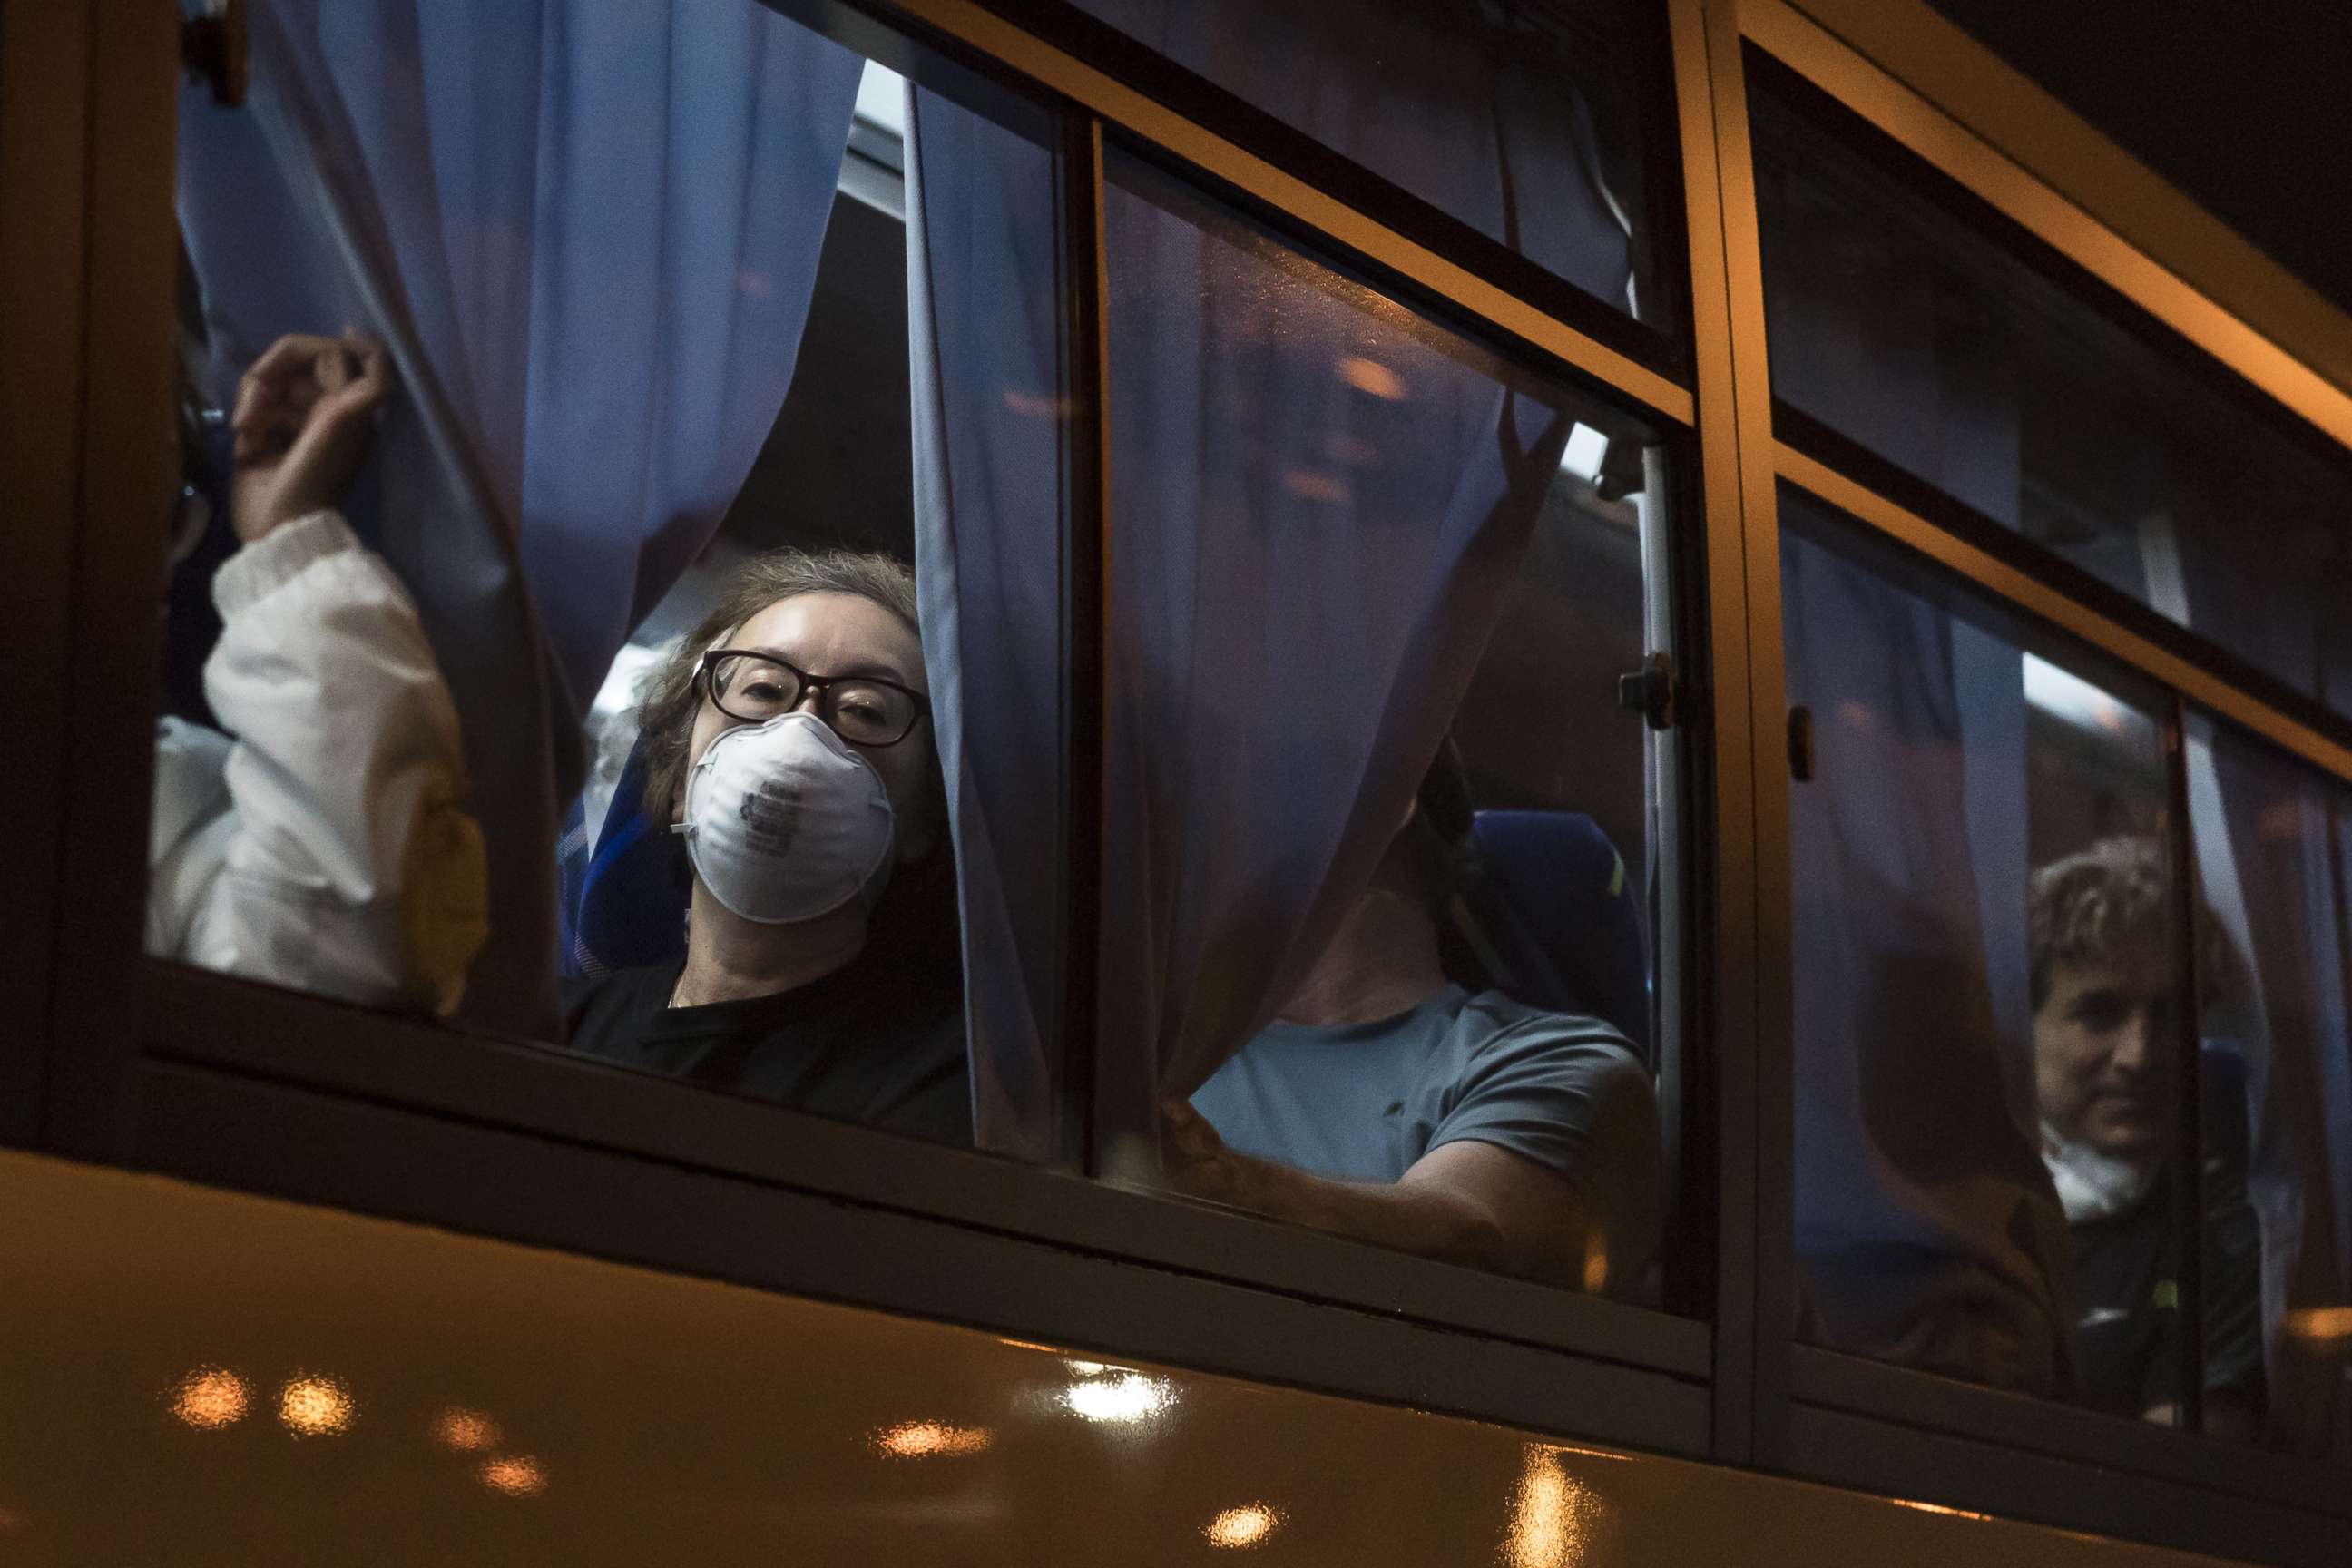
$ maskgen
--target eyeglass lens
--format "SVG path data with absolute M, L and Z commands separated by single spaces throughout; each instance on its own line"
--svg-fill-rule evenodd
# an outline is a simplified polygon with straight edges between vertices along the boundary
M 845 740 L 867 744 L 889 744 L 908 733 L 919 713 L 912 695 L 887 682 L 845 677 L 827 683 L 819 700 L 818 715 Z M 721 712 L 747 722 L 762 722 L 795 709 L 803 699 L 803 680 L 800 673 L 788 665 L 751 655 L 734 654 L 712 661 L 711 692 Z

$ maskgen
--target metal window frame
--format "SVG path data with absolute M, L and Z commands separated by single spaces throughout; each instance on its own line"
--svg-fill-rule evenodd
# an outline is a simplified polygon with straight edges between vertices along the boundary
M 90 16 L 65 5 L 0 5 L 0 197 L 8 209 L 0 227 L 0 363 L 12 368 L 0 381 L 0 502 L 9 519 L 11 568 L 0 580 L 0 721 L 12 737 L 57 737 L 57 745 L 11 749 L 18 831 L 34 846 L 54 845 L 60 831 L 66 775 L 62 746 L 72 630 L 70 584 L 77 542 L 83 393 L 80 336 L 88 305 L 88 181 L 80 175 L 89 167 Z M 57 856 L 35 850 L 16 857 L 0 913 L 0 1016 L 32 1024 L 0 1044 L 0 1140 L 26 1144 L 37 1139 L 45 1088 L 43 1054 L 62 868 Z
M 2352 758 L 2348 728 L 2205 643 L 1972 525 L 1957 504 L 1906 505 L 1918 491 L 1836 440 L 1785 440 L 1774 429 L 1809 426 L 1772 403 L 1763 320 L 1760 256 L 1745 105 L 1748 49 L 1785 67 L 2057 253 L 2333 443 L 2352 446 L 2352 356 L 2334 357 L 2335 379 L 2278 348 L 2252 321 L 2334 347 L 2352 343 L 2352 321 L 2322 302 L 1923 5 L 1850 0 L 1706 0 L 1720 165 L 1727 171 L 1723 205 L 1740 444 L 1755 469 L 1742 468 L 1752 658 L 1780 668 L 1778 484 L 1787 482 L 1971 586 L 2342 779 Z M 2352 1516 L 2339 1474 L 2315 1464 L 1978 1388 L 1794 1343 L 1788 1331 L 1759 1333 L 1759 1459 L 1813 1479 L 2165 1544 L 2288 1562 L 2328 1561 L 2330 1517 Z M 1759 961 L 1774 996 L 1759 1000 L 1758 1055 L 1780 1070 L 1758 1090 L 1760 1205 L 1755 1313 L 1762 1324 L 1794 1324 L 1790 973 L 1786 946 Z M 1758 743 L 1758 928 L 1785 934 L 1792 904 L 1784 769 Z M 1786 697 L 1756 682 L 1757 733 L 1777 728 Z M 1982 116 L 1986 135 L 1946 111 L 1945 103 Z M 2226 291 L 2245 315 L 2215 302 Z
M 2352 445 L 2352 320 L 1927 5 L 1902 0 L 1738 0 L 1743 36 L 2091 272 L 2197 346 L 2343 444 Z
M 2352 779 L 2352 745 L 2196 645 L 2174 641 L 1774 437 L 1742 58 L 1751 46 L 1789 66 L 2336 441 L 2352 441 L 2352 324 L 1914 0 L 1657 0 L 1666 15 L 1690 279 L 1687 382 L 1379 182 L 1316 159 L 1307 176 L 1265 155 L 1281 135 L 1158 72 L 1144 85 L 1023 29 L 1014 0 L 768 0 L 850 46 L 899 66 L 916 47 L 1062 110 L 1091 163 L 1106 128 L 1160 150 L 1432 314 L 1529 365 L 1692 428 L 1704 502 L 1693 517 L 1691 718 L 1703 762 L 1687 839 L 1715 940 L 1696 945 L 1691 1003 L 1706 1062 L 1687 1110 L 1713 1166 L 1691 1209 L 1715 1227 L 1714 1322 L 1685 1322 L 855 1129 L 138 959 L 149 731 L 135 702 L 165 486 L 163 468 L 124 459 L 165 439 L 173 89 L 171 9 L 135 0 L 0 6 L 0 344 L 9 363 L 0 452 L 10 516 L 35 523 L 11 563 L 27 613 L 0 620 L 26 733 L 58 738 L 33 767 L 21 815 L 32 864 L 0 908 L 11 951 L 0 1001 L 32 1026 L 0 1040 L 0 1139 L 216 1183 L 1366 1398 L 1391 1400 L 2160 1542 L 2318 1563 L 2332 1546 L 2323 1475 L 2242 1451 L 1795 1346 L 1789 859 L 1777 494 L 1783 480 L 2338 779 Z M 1075 474 L 1066 637 L 1099 646 L 1108 470 Z M 1071 801 L 1075 905 L 1099 875 L 1099 820 L 1081 789 Z M 1100 704 L 1099 668 L 1064 693 L 1073 713 Z M 1074 964 L 1067 994 L 1083 1002 L 1092 974 Z
M 2305 1510 L 2352 1518 L 2341 1471 L 2312 1459 L 2091 1412 L 2051 1400 L 1973 1385 L 1801 1342 L 1790 1343 L 1789 1420 L 1801 1425 L 1809 1407 L 1951 1435 L 1987 1444 Z M 2179 742 L 2186 709 L 2179 691 L 2108 658 L 2102 649 L 2017 600 L 2000 597 L 1909 539 L 1870 529 L 1825 494 L 1790 481 L 1787 489 L 1822 515 L 1802 530 L 1832 529 L 1846 534 L 1858 562 L 1885 554 L 1874 567 L 1906 592 L 1950 585 L 2002 626 L 1997 635 L 2108 685 L 2162 728 L 2169 851 L 2181 858 L 2189 847 L 2186 755 Z M 1969 1477 L 1916 1479 L 1917 1496 L 1942 1502 L 1985 1506 L 1951 1488 Z M 1790 1468 L 1824 1480 L 1869 1485 L 1854 1469 L 1811 1468 L 1822 1462 L 1790 1450 Z M 2144 1538 L 2185 1545 L 2174 1515 L 2160 1512 L 2141 1522 Z M 2183 1296 L 2192 1312 L 2202 1258 L 2184 1260 Z M 2185 1138 L 2196 1139 L 2200 1110 L 2191 1096 L 2180 1107 Z M 2035 1516 L 2042 1522 L 2100 1529 L 2086 1514 Z M 2181 942 L 2188 943 L 2189 869 L 2174 890 L 2182 901 Z M 2194 1072 L 2195 1036 L 2182 1037 L 2184 1072 Z M 2177 1221 L 2193 1224 L 2200 1211 L 2189 1201 L 2178 1205 Z M 1959 605 L 1937 605 L 1958 619 L 1973 614 Z M 2193 964 L 2183 984 L 2193 990 Z
M 1777 577 L 1757 582 L 1754 526 L 1771 518 L 1769 469 L 1758 470 L 1756 434 L 1744 420 L 1742 384 L 1761 349 L 1761 300 L 1744 298 L 1742 281 L 1759 272 L 1738 249 L 1744 237 L 1732 217 L 1751 178 L 1744 161 L 1724 155 L 1745 142 L 1744 96 L 1725 93 L 1717 60 L 1726 16 L 1696 0 L 1671 0 L 1669 10 L 1692 269 L 1693 362 L 1704 491 L 1707 696 L 1700 711 L 1710 731 L 1716 828 L 1711 879 L 1716 927 L 1715 962 L 1704 976 L 1714 996 L 1711 1064 L 1716 1147 L 1714 1204 L 1717 1251 L 1714 1391 L 1717 1457 L 1727 1462 L 1777 1465 L 1783 1339 L 1770 1306 L 1788 1268 L 1786 1247 L 1776 1243 L 1789 1184 L 1773 1170 L 1778 1085 L 1787 1077 L 1772 1055 L 1786 1045 L 1765 1022 L 1780 1010 L 1774 952 L 1786 946 L 1785 926 L 1760 918 L 1774 883 L 1769 814 L 1785 812 L 1785 781 L 1754 718 L 1781 706 Z
M 2341 1561 L 2340 1524 L 2263 1499 L 2147 1475 L 2095 1458 L 2060 1458 L 2007 1442 L 1987 1442 L 1933 1424 L 1947 1412 L 1922 1407 L 1923 1423 L 1861 1417 L 1824 1405 L 1796 1403 L 1790 1409 L 1788 1445 L 1790 1472 L 1872 1491 L 1933 1510 L 2032 1521 L 2114 1538 L 2207 1553 L 2214 1558 L 2318 1568 Z
M 47 794 L 30 803 L 31 840 L 54 857 L 35 877 L 48 885 L 47 997 L 18 1052 L 39 1052 L 38 1066 L 9 1071 L 40 1079 L 37 1139 L 61 1152 L 109 1152 L 122 1147 L 129 1114 L 121 1082 L 137 1050 L 147 969 L 142 959 L 143 862 L 157 675 L 153 583 L 164 552 L 177 244 L 171 198 L 176 134 L 177 10 L 131 0 L 91 0 L 80 8 L 56 7 L 42 42 L 61 51 L 60 61 L 7 47 L 7 89 L 27 88 L 33 110 L 79 117 L 79 160 L 21 173 L 37 203 L 47 200 L 43 183 L 73 172 L 76 214 L 51 214 L 79 232 L 79 283 L 59 301 L 72 331 L 21 342 L 29 358 L 9 363 L 10 377 L 73 400 L 79 419 L 68 449 L 73 489 L 68 510 L 51 514 L 70 550 L 27 589 L 54 595 L 66 609 L 65 658 L 53 687 L 61 718 Z M 44 79 L 58 65 L 82 72 L 78 88 Z M 38 8 L 9 5 L 10 28 Z M 40 307 L 10 289 L 10 310 Z

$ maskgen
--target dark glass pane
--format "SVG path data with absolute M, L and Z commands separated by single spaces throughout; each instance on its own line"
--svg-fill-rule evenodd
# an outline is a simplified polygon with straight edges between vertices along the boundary
M 1654 216 L 1655 117 L 1670 98 L 1661 11 L 1622 0 L 1075 0 L 1086 11 L 1618 310 L 1679 334 L 1679 300 L 1653 225 L 1675 226 L 1673 213 Z
M 1148 168 L 1116 160 L 1107 202 L 1114 494 L 1101 1081 L 1114 1174 L 1156 1142 L 1176 1189 L 1383 1245 L 1651 1300 L 1661 1201 L 1654 1023 L 1644 939 L 1654 829 L 1650 730 L 1617 703 L 1616 681 L 1649 647 L 1644 532 L 1663 527 L 1664 474 L 1652 433 L 1622 416 L 1528 377 L 1391 301 L 1294 252 Z M 1490 1202 L 1507 1220 L 1493 1235 L 1465 1230 L 1463 1205 Z
M 2352 1019 L 2347 1019 L 2347 983 L 2352 983 L 2352 900 L 2347 900 L 2347 830 L 2352 791 L 2203 714 L 2191 714 L 2188 752 L 2191 816 L 2205 910 L 2200 972 L 2206 1226 L 2205 1375 L 2208 1430 L 2294 1452 L 2352 1458 Z
M 2168 773 L 2153 699 L 2057 662 L 2063 656 L 1964 593 L 1845 536 L 1808 500 L 1788 491 L 1781 502 L 1789 700 L 1811 716 L 1811 774 L 1791 784 L 1797 1137 L 1796 1224 L 1807 1338 L 1827 1346 L 2129 1416 L 2177 1421 L 2184 1350 L 2179 1318 L 2179 1096 L 2187 1061 L 2178 883 L 2168 848 Z
M 1751 100 L 1773 389 L 1778 399 L 2296 689 L 2352 714 L 2352 642 L 2342 606 L 2352 602 L 2352 468 L 2319 437 L 2216 367 L 2193 363 L 2168 333 L 2085 279 L 2062 285 L 1992 237 L 2003 220 L 1969 221 L 1972 198 L 1931 199 L 1922 188 L 1936 177 L 1863 127 L 1837 136 L 1765 81 Z

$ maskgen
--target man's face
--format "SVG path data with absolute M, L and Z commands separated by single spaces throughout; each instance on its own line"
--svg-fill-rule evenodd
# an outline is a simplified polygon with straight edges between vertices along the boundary
M 2150 951 L 2105 967 L 2056 967 L 2047 997 L 2033 1020 L 2037 1086 L 2042 1118 L 2059 1136 L 2126 1159 L 2158 1152 L 2172 1125 L 2174 1078 L 2171 975 L 2160 954 Z

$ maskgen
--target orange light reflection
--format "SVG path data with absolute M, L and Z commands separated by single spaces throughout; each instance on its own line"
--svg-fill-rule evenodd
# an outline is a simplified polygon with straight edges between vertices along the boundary
M 1254 1502 L 1221 1511 L 1203 1530 L 1203 1534 L 1213 1547 L 1227 1549 L 1245 1549 L 1261 1544 L 1286 1521 L 1283 1510 L 1263 1502 Z
M 535 1458 L 526 1456 L 507 1456 L 491 1458 L 483 1464 L 479 1472 L 483 1483 L 494 1490 L 514 1497 L 534 1496 L 544 1490 L 547 1483 L 544 1470 Z
M 1925 1512 L 1989 1522 L 1995 1518 L 1990 1514 L 1950 1507 L 1920 1500 L 1889 1498 L 1888 1500 L 1899 1506 Z
M 1606 1287 L 1609 1272 L 1606 1234 L 1602 1227 L 1595 1226 L 1586 1234 L 1583 1269 L 1583 1289 L 1589 1294 L 1600 1294 Z
M 436 1419 L 433 1429 L 434 1440 L 442 1447 L 457 1452 L 480 1452 L 495 1447 L 502 1435 L 498 1425 L 489 1415 L 480 1412 L 453 1406 L 444 1410 Z
M 1349 488 L 1340 477 L 1320 470 L 1293 468 L 1285 470 L 1281 476 L 1281 484 L 1286 492 L 1303 500 L 1335 504 L 1344 504 L 1349 498 Z
M 1521 1480 L 1514 1493 L 1502 1557 L 1510 1568 L 1571 1568 L 1582 1559 L 1588 1529 L 1603 1510 L 1599 1497 L 1568 1473 L 1557 1448 L 1529 1444 Z
M 1339 358 L 1335 367 L 1340 379 L 1356 389 L 1386 401 L 1403 401 L 1407 395 L 1404 384 L 1397 373 L 1379 362 L 1357 354 Z
M 2330 1341 L 2352 1337 L 2352 1306 L 2292 1310 L 2285 1315 L 2284 1325 L 2287 1333 L 2298 1338 L 2319 1341 Z
M 333 1378 L 313 1374 L 295 1379 L 285 1384 L 278 1396 L 278 1416 L 281 1424 L 299 1437 L 340 1435 L 350 1428 L 357 1407 L 348 1390 Z
M 987 1428 L 959 1427 L 940 1421 L 908 1421 L 875 1432 L 870 1440 L 875 1450 L 885 1457 L 906 1458 L 962 1456 L 985 1452 L 994 1445 L 994 1433 Z
M 1008 387 L 1003 391 L 1003 405 L 1012 413 L 1028 417 L 1058 418 L 1072 413 L 1074 406 L 1072 401 L 1066 398 L 1042 395 Z
M 189 1372 L 172 1391 L 171 1414 L 188 1426 L 201 1430 L 218 1430 L 240 1421 L 248 1411 L 252 1393 L 245 1379 L 233 1372 L 219 1367 L 201 1367 Z

